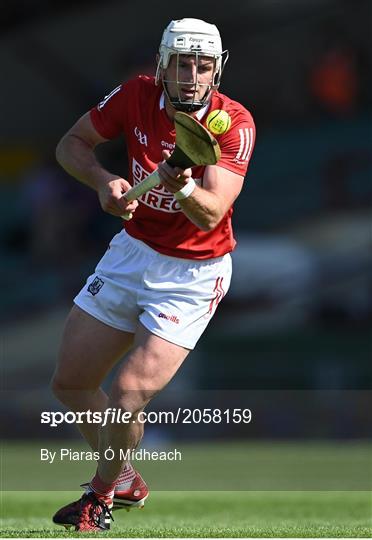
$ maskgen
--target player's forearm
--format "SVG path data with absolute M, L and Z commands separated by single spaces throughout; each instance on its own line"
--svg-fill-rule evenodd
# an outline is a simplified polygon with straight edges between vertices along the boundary
M 220 198 L 213 193 L 198 186 L 197 185 L 190 196 L 182 200 L 178 201 L 185 215 L 199 228 L 205 231 L 211 231 L 216 227 L 224 215 L 225 214 L 225 210 L 222 206 Z
M 60 141 L 56 149 L 56 158 L 59 164 L 73 177 L 97 191 L 104 184 L 117 177 L 103 168 L 98 161 L 95 155 L 94 150 L 87 142 L 73 134 L 67 134 Z

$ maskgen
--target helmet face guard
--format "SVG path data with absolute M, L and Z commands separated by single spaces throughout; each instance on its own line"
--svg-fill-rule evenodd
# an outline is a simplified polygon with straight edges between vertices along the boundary
M 206 105 L 211 96 L 211 92 L 219 87 L 224 66 L 228 58 L 228 51 L 222 51 L 222 45 L 220 36 L 216 26 L 197 19 L 181 19 L 183 20 L 172 21 L 164 31 L 159 50 L 159 59 L 156 74 L 156 85 L 161 81 L 168 99 L 175 109 L 186 112 L 194 112 Z M 196 73 L 197 75 L 201 56 L 213 59 L 214 65 L 211 79 L 208 84 L 198 82 L 198 74 L 193 82 L 180 80 L 179 73 L 179 61 L 181 55 L 195 58 Z M 166 78 L 165 73 L 172 55 L 176 55 L 176 79 L 172 80 Z M 186 100 L 181 98 L 180 87 L 189 87 L 195 93 Z M 197 90 L 204 86 L 205 92 L 202 98 L 198 99 Z M 170 95 L 169 84 L 173 84 L 177 90 L 175 95 Z
M 211 91 L 217 89 L 220 83 L 222 68 L 218 69 L 221 64 L 222 54 L 219 58 L 215 57 L 208 57 L 203 53 L 196 51 L 188 54 L 178 52 L 174 53 L 169 57 L 175 56 L 176 66 L 176 75 L 175 79 L 167 79 L 165 70 L 158 66 L 159 79 L 161 80 L 165 92 L 170 102 L 176 110 L 187 112 L 193 112 L 199 110 L 207 103 L 211 96 Z M 213 59 L 213 71 L 209 83 L 202 83 L 198 81 L 197 75 L 193 82 L 188 81 L 184 81 L 180 78 L 179 71 L 179 66 L 180 56 L 195 57 L 195 69 L 197 74 L 200 63 L 200 57 Z M 181 98 L 180 87 L 189 87 L 194 95 L 186 100 Z M 172 84 L 176 89 L 176 95 L 171 95 L 168 87 Z M 202 98 L 198 98 L 197 91 L 204 87 L 202 94 Z M 226 56 L 224 62 L 228 59 Z

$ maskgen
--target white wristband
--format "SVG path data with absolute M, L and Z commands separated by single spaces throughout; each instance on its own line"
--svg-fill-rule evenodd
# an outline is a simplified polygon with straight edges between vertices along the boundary
M 176 200 L 181 200 L 187 198 L 191 195 L 194 190 L 196 186 L 196 184 L 193 178 L 191 177 L 190 176 L 188 183 L 180 190 L 178 192 L 174 193 L 174 196 Z

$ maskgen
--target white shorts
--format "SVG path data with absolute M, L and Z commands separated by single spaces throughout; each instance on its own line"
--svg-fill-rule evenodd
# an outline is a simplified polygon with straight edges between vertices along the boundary
M 159 253 L 142 242 L 130 236 L 123 230 L 113 238 L 107 251 L 96 267 L 95 273 L 88 278 L 86 284 L 74 300 L 79 307 L 99 320 L 114 328 L 128 332 L 135 333 L 139 321 L 152 333 L 187 349 L 193 349 L 230 285 L 231 275 L 231 258 L 229 254 L 217 258 L 205 260 L 194 260 L 171 257 Z

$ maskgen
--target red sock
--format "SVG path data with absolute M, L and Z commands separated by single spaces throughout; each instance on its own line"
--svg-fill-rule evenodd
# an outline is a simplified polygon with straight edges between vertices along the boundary
M 96 493 L 101 496 L 112 499 L 113 498 L 116 481 L 112 483 L 107 483 L 102 480 L 99 476 L 97 472 L 93 479 L 91 481 L 89 485 L 89 488 Z

